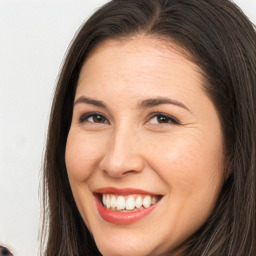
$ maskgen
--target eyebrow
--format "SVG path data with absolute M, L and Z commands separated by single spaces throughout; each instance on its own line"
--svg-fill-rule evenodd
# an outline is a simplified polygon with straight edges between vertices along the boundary
M 171 104 L 182 108 L 190 112 L 191 112 L 189 108 L 187 106 L 180 102 L 169 98 L 161 97 L 156 97 L 158 98 L 153 98 L 147 99 L 142 101 L 139 105 L 142 108 L 148 108 L 164 104 Z
M 79 103 L 84 103 L 93 105 L 104 108 L 107 108 L 105 104 L 101 101 L 97 100 L 82 96 L 75 100 L 74 105 L 78 104 Z
M 189 108 L 187 106 L 180 102 L 179 101 L 164 97 L 159 97 L 155 98 L 151 98 L 143 100 L 142 102 L 137 105 L 141 108 L 148 108 L 164 104 L 171 104 L 182 108 L 190 112 L 191 112 Z M 81 103 L 84 103 L 96 106 L 107 109 L 107 107 L 102 101 L 93 99 L 88 97 L 82 96 L 75 100 L 74 105 Z

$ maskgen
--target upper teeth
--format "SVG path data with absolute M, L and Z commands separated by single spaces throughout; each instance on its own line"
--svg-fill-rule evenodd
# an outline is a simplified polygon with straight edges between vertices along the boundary
M 150 207 L 151 204 L 155 204 L 157 202 L 157 198 L 156 196 L 146 195 L 136 195 L 122 196 L 118 196 L 111 194 L 103 194 L 102 199 L 103 205 L 108 208 L 110 209 L 110 208 L 114 210 L 126 210 L 131 211 L 135 209 L 141 209 L 142 207 L 146 208 Z

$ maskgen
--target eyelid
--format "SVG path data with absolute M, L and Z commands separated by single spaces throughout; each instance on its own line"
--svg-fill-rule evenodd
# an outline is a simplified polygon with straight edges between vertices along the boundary
M 88 121 L 89 118 L 95 116 L 95 115 L 99 115 L 106 119 L 106 120 L 108 124 L 110 123 L 108 117 L 106 117 L 106 115 L 100 112 L 99 112 L 91 111 L 93 112 L 88 112 L 84 114 L 82 114 L 79 118 L 79 123 L 83 123 L 87 121 Z M 96 124 L 104 124 L 106 123 L 101 123 L 91 122 L 89 123 Z
M 174 115 L 165 114 L 167 113 L 157 112 L 153 112 L 155 113 L 151 113 L 146 123 L 150 124 L 152 119 L 157 117 L 160 116 L 167 118 L 170 121 L 166 123 L 158 123 L 153 125 L 181 125 L 181 122 L 175 117 L 172 116 Z M 110 124 L 109 118 L 104 114 L 100 112 L 91 111 L 83 114 L 79 117 L 79 123 L 83 123 L 87 121 L 91 117 L 98 115 L 103 117 L 106 121 L 101 123 L 93 122 L 89 121 L 89 123 L 94 124 L 100 125 L 101 124 Z
M 181 122 L 175 117 L 174 117 L 171 115 L 165 113 L 159 112 L 154 112 L 153 114 L 152 112 L 147 122 L 148 123 L 150 123 L 150 119 L 151 120 L 156 117 L 158 116 L 162 116 L 165 117 L 171 121 L 172 122 L 164 123 L 160 123 L 156 125 L 169 125 L 167 124 L 181 125 Z

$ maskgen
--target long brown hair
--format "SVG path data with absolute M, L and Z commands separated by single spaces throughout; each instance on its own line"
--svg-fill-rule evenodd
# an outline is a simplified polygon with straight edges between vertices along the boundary
M 104 40 L 126 38 L 141 33 L 171 41 L 189 53 L 189 58 L 200 67 L 206 82 L 204 87 L 205 91 L 213 101 L 219 114 L 225 143 L 226 155 L 226 179 L 213 212 L 205 224 L 191 237 L 185 242 L 188 249 L 185 255 L 190 256 L 206 255 L 211 256 L 256 256 L 256 120 L 256 35 L 254 26 L 236 5 L 227 0 L 113 0 L 102 7 L 83 25 L 75 37 L 68 52 L 59 77 L 52 106 L 45 157 L 43 178 L 44 200 L 43 248 L 42 255 L 90 255 L 100 255 L 92 236 L 83 221 L 75 204 L 69 184 L 65 163 L 65 148 L 72 117 L 73 103 L 78 78 L 81 67 L 91 50 Z

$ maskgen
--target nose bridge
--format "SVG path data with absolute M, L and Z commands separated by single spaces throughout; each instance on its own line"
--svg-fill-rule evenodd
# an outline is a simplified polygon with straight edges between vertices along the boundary
M 101 162 L 101 169 L 107 173 L 111 176 L 116 177 L 120 177 L 128 173 L 135 172 L 139 172 L 144 168 L 144 163 L 142 155 L 140 151 L 139 142 L 139 135 L 137 130 L 135 126 L 122 124 L 115 128 L 112 133 L 108 140 L 106 151 L 103 159 Z

